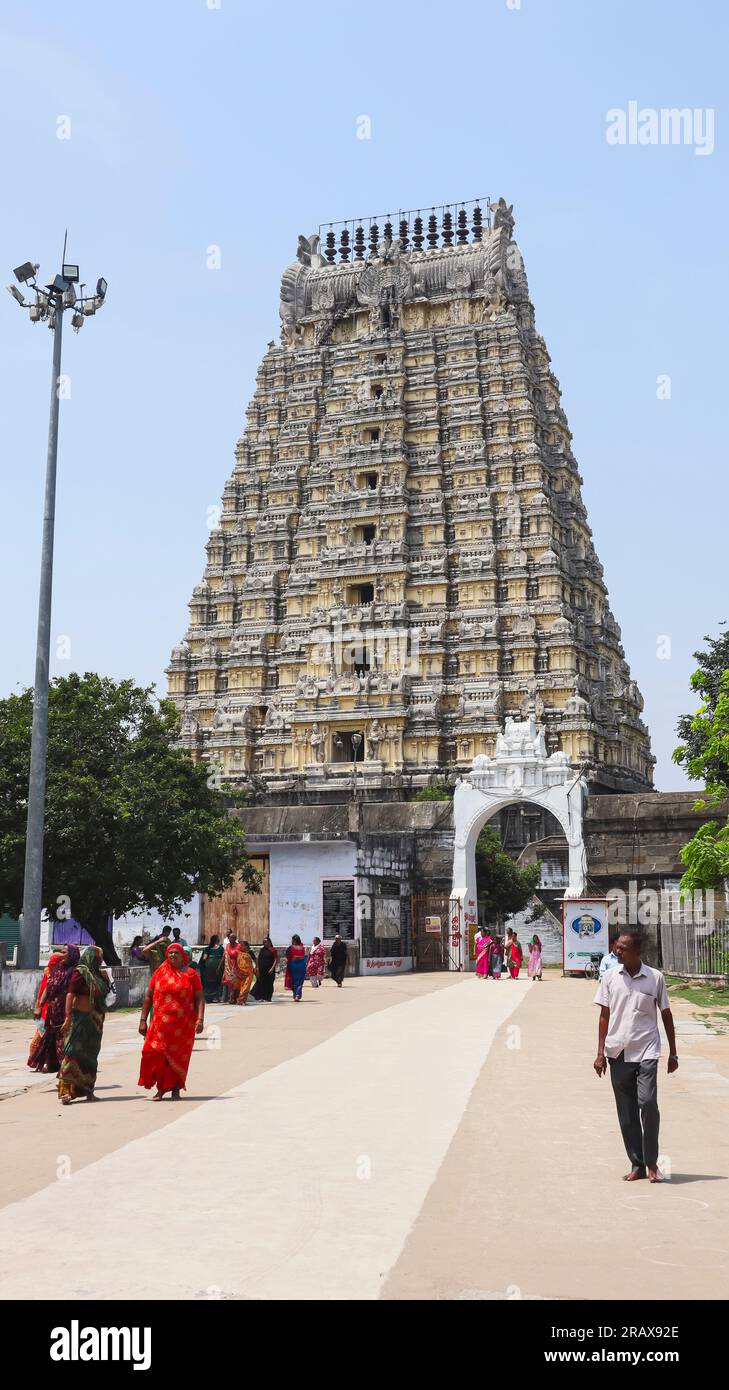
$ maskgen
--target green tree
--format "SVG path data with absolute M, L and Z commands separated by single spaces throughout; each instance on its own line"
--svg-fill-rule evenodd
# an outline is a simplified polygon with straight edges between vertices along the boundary
M 430 785 L 420 789 L 414 795 L 413 800 L 420 802 L 449 801 L 453 800 L 453 791 L 444 780 L 440 779 Z
M 75 674 L 53 680 L 50 687 L 43 890 L 43 905 L 51 916 L 71 916 L 83 924 L 113 964 L 118 960 L 106 926 L 108 917 L 153 907 L 166 916 L 177 915 L 196 892 L 215 895 L 225 890 L 239 873 L 249 891 L 259 891 L 258 875 L 246 856 L 243 829 L 213 785 L 208 765 L 195 763 L 175 745 L 180 719 L 172 702 L 153 699 L 153 687 L 139 689 L 130 679 L 118 682 L 94 674 Z M 17 917 L 22 906 L 32 708 L 32 690 L 0 701 L 0 904 Z
M 703 703 L 695 714 L 682 716 L 676 728 L 683 742 L 674 750 L 673 758 L 676 763 L 685 767 L 690 779 L 704 783 L 705 792 L 696 802 L 697 809 L 717 806 L 729 797 L 729 632 L 722 632 L 718 638 L 705 637 L 708 650 L 693 653 L 700 665 L 691 678 L 691 686 L 702 698 Z M 729 818 L 722 823 L 715 819 L 704 824 L 682 850 L 681 857 L 686 867 L 681 883 L 682 890 L 689 892 L 717 887 L 729 874 Z
M 499 832 L 487 823 L 479 834 L 475 852 L 478 897 L 485 899 L 487 920 L 495 920 L 523 910 L 528 904 L 540 882 L 541 865 L 535 864 L 520 868 L 502 848 Z

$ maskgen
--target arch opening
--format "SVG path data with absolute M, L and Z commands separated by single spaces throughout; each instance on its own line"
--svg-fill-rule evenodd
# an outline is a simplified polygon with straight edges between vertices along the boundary
M 566 882 L 561 882 L 555 870 L 552 899 L 557 908 L 563 897 L 580 897 L 585 891 L 586 864 L 582 825 L 585 782 L 563 753 L 547 754 L 543 730 L 532 716 L 523 721 L 507 718 L 504 733 L 498 735 L 494 757 L 475 757 L 471 772 L 457 785 L 454 800 L 455 837 L 452 894 L 460 913 L 460 950 L 457 968 L 469 968 L 468 942 L 478 921 L 478 892 L 475 855 L 476 841 L 483 826 L 505 812 L 512 824 L 534 815 L 534 827 L 554 831 L 556 823 L 566 842 Z M 557 840 L 557 833 L 542 838 Z M 526 843 L 520 852 L 528 851 Z

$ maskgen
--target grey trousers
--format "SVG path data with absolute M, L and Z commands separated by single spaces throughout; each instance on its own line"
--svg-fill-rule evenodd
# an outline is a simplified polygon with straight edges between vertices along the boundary
M 657 1075 L 658 1059 L 646 1060 L 639 1063 L 626 1063 L 623 1052 L 616 1058 L 609 1058 L 611 1080 L 615 1096 L 619 1122 L 626 1151 L 633 1168 L 646 1167 L 653 1168 L 657 1167 L 660 1117 L 657 1100 Z

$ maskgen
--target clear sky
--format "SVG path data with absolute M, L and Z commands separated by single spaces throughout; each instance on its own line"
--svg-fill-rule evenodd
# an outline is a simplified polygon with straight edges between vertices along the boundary
M 466 0 L 457 5 L 256 3 L 239 0 L 74 0 L 4 0 L 0 25 L 0 97 L 5 203 L 0 229 L 5 280 L 24 259 L 39 260 L 47 278 L 58 269 L 64 231 L 89 285 L 102 273 L 110 282 L 107 306 L 63 345 L 72 398 L 62 404 L 51 673 L 90 669 L 164 687 L 163 667 L 187 625 L 187 600 L 202 574 L 209 508 L 218 506 L 261 356 L 278 331 L 278 283 L 298 238 L 324 221 L 490 195 L 512 201 L 538 323 L 561 383 L 590 520 L 629 662 L 644 695 L 661 790 L 686 785 L 670 760 L 676 717 L 695 704 L 688 687 L 694 649 L 729 616 L 727 573 L 727 192 L 722 100 L 726 87 L 728 6 L 720 0 Z M 0 647 L 0 696 L 32 683 L 52 337 L 4 296 L 0 306 L 0 391 L 3 632 Z M 609 110 L 688 107 L 699 111 L 689 144 L 609 144 Z M 210 246 L 220 247 L 221 268 L 207 268 Z M 371 139 L 358 137 L 362 115 L 371 120 Z

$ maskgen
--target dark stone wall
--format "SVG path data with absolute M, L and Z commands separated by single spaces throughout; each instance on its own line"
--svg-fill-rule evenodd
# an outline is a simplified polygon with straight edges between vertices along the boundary
M 257 805 L 235 812 L 242 820 L 253 851 L 257 840 L 352 839 L 365 842 L 370 836 L 388 843 L 412 863 L 415 875 L 424 885 L 429 881 L 450 882 L 453 847 L 453 815 L 451 802 L 357 802 L 335 804 Z M 698 792 L 589 795 L 586 808 L 585 833 L 589 876 L 595 882 L 640 878 L 653 881 L 682 875 L 681 848 L 706 821 L 729 814 L 729 806 L 712 811 L 694 810 Z M 415 844 L 405 853 L 401 842 L 413 839 Z
M 399 880 L 402 894 L 402 950 L 409 949 L 411 895 L 448 895 L 451 887 L 453 851 L 453 815 L 451 802 L 356 802 L 333 804 L 257 805 L 236 812 L 244 824 L 251 854 L 258 843 L 273 840 L 354 840 L 358 847 L 358 874 L 371 882 L 374 894 L 378 879 Z M 660 892 L 665 879 L 679 879 L 683 871 L 680 850 L 704 822 L 728 815 L 729 806 L 709 811 L 694 810 L 698 792 L 630 793 L 626 794 L 590 794 L 586 804 L 585 831 L 588 871 L 588 893 L 603 897 L 611 889 L 621 888 L 627 897 L 649 887 Z M 659 963 L 657 930 L 642 923 L 646 937 L 646 960 Z M 722 894 L 715 896 L 715 913 L 721 917 L 726 912 Z
M 684 869 L 680 856 L 681 849 L 703 823 L 727 815 L 729 807 L 711 811 L 696 811 L 694 807 L 699 791 L 589 796 L 587 800 L 585 834 L 589 875 L 594 880 L 642 878 L 651 882 L 664 877 L 679 877 Z

